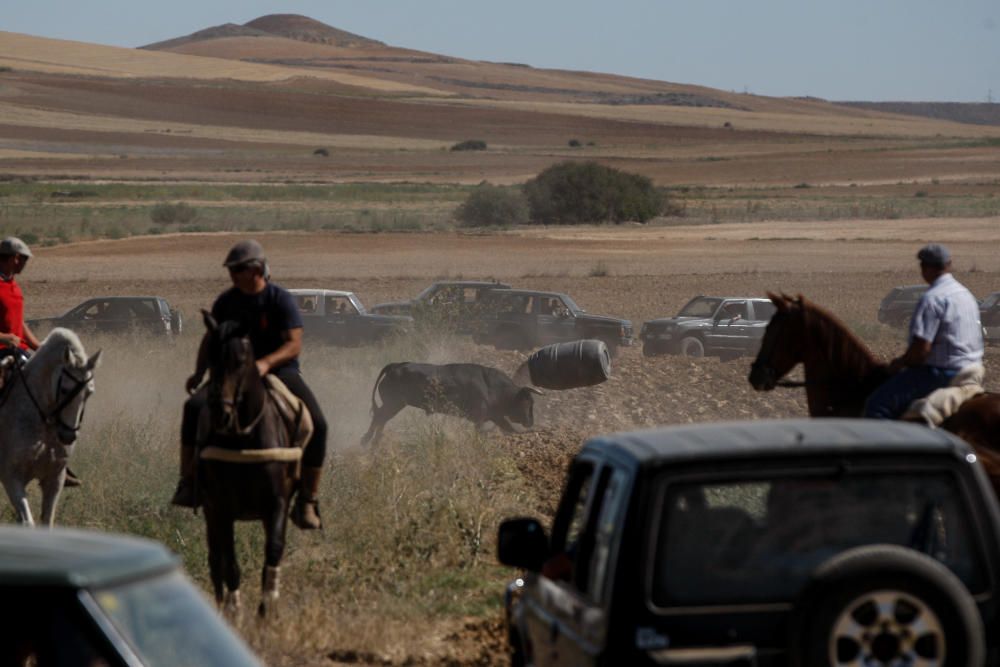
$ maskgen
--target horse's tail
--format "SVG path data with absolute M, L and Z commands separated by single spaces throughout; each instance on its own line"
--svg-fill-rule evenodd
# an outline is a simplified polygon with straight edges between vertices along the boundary
M 385 375 L 395 367 L 402 365 L 402 363 L 397 362 L 395 363 L 390 363 L 383 367 L 378 376 L 374 384 L 372 392 L 370 414 L 374 414 L 375 410 L 379 407 L 376 403 L 376 393 Z

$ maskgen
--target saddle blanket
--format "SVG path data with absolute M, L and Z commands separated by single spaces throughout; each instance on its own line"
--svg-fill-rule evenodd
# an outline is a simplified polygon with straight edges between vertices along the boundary
M 984 392 L 983 383 L 985 372 L 984 366 L 980 364 L 973 364 L 961 370 L 952 380 L 949 386 L 936 390 L 927 396 L 912 402 L 902 417 L 903 420 L 920 421 L 931 427 L 936 427 L 958 410 L 962 403 Z
M 313 423 L 311 415 L 303 401 L 292 393 L 282 381 L 274 375 L 268 374 L 264 378 L 271 396 L 288 428 L 290 436 L 290 441 L 293 447 L 304 448 L 311 438 L 313 431 Z

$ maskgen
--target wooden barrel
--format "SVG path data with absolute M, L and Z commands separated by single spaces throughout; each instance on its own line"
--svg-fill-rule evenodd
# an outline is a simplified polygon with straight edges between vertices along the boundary
M 591 386 L 605 382 L 611 375 L 611 357 L 606 344 L 599 340 L 587 339 L 549 345 L 538 350 L 531 355 L 526 362 L 532 384 L 538 387 L 559 390 Z

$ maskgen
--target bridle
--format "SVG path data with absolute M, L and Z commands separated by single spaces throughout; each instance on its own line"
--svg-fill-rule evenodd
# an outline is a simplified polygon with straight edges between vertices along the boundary
M 85 411 L 86 403 L 89 393 L 84 394 L 83 401 L 78 414 L 73 425 L 68 424 L 63 418 L 62 413 L 89 385 L 94 377 L 93 370 L 85 371 L 85 376 L 81 378 L 69 371 L 66 365 L 61 366 L 59 380 L 54 405 L 47 410 L 43 408 L 32 391 L 23 370 L 24 363 L 14 364 L 17 377 L 21 380 L 28 396 L 38 413 L 43 423 L 47 426 L 56 426 L 74 434 L 78 433 L 81 428 Z M 64 392 L 64 386 L 63 379 L 68 377 L 74 384 L 69 390 Z
M 244 394 L 244 380 L 247 373 L 242 373 L 238 377 L 232 399 L 226 399 L 219 396 L 218 401 L 224 410 L 228 411 L 232 416 L 232 428 L 225 431 L 216 431 L 223 435 L 244 436 L 249 435 L 255 429 L 262 419 L 266 410 L 267 393 L 265 391 L 265 399 L 260 409 L 255 417 L 245 426 L 241 426 L 239 420 L 239 406 L 242 402 Z
M 803 380 L 785 380 L 777 379 L 777 372 L 769 362 L 778 343 L 776 336 L 772 336 L 770 340 L 764 340 L 768 345 L 762 347 L 757 356 L 751 365 L 751 375 L 758 374 L 768 383 L 775 387 L 788 388 L 799 388 L 829 383 Z M 788 317 L 783 313 L 776 313 L 771 320 L 772 324 L 777 317 Z M 768 362 L 761 361 L 766 358 Z

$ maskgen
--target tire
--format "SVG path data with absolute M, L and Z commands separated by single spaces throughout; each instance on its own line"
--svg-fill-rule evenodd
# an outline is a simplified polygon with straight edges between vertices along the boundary
M 836 665 L 864 665 L 866 656 L 872 656 L 878 661 L 870 664 L 913 664 L 918 657 L 948 667 L 984 664 L 986 654 L 983 624 L 975 602 L 960 580 L 941 563 L 913 550 L 890 545 L 873 545 L 850 550 L 832 558 L 817 569 L 792 614 L 789 641 L 790 664 L 796 667 L 824 667 Z M 911 662 L 903 661 L 908 654 Z
M 700 338 L 693 336 L 684 337 L 680 342 L 679 348 L 681 356 L 694 357 L 696 358 L 705 356 L 705 350 L 703 342 Z

